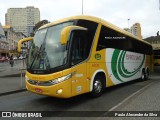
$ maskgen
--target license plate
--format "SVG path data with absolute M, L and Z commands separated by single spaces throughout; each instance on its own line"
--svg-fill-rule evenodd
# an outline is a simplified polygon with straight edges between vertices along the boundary
M 38 93 L 42 93 L 43 92 L 42 89 L 38 88 L 35 88 L 35 91 Z

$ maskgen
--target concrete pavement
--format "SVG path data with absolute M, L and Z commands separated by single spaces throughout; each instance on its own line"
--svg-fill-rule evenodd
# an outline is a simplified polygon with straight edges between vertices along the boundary
M 25 69 L 26 67 L 26 66 L 23 60 L 17 60 L 13 62 L 15 63 L 14 64 L 12 68 L 10 64 L 8 63 L 10 62 L 6 62 L 0 63 L 0 77 L 5 77 L 14 76 L 20 74 L 22 74 L 20 73 L 25 71 L 21 71 L 21 69 Z
M 25 65 L 22 60 L 18 60 L 14 62 L 14 66 L 12 68 L 8 62 L 0 63 L 0 83 L 1 81 L 0 86 L 0 96 L 3 95 L 5 95 L 21 91 L 24 91 L 25 90 L 24 75 L 25 71 L 24 69 L 26 68 Z
M 151 116 L 149 117 L 108 117 L 106 118 L 100 117 L 98 120 L 131 120 L 159 120 L 160 118 L 155 116 L 157 115 L 151 113 L 156 111 L 160 116 L 160 74 L 158 73 L 157 73 L 151 76 L 152 79 L 150 79 L 155 81 L 151 83 L 140 90 L 134 93 L 125 99 L 120 103 L 109 110 L 110 111 L 122 111 L 122 113 L 126 111 L 130 112 L 130 111 L 134 113 L 134 111 L 142 111 L 143 114 L 143 111 L 151 111 L 147 114 Z M 107 111 L 105 115 L 104 113 L 104 116 L 107 116 Z

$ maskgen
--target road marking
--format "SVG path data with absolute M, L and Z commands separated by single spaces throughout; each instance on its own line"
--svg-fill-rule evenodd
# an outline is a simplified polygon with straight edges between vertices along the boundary
M 149 84 L 143 87 L 129 96 L 116 105 L 108 110 L 108 111 L 104 113 L 102 117 L 98 117 L 98 119 L 96 120 L 102 120 L 104 116 L 105 118 L 105 116 L 108 117 L 106 115 L 111 111 L 113 111 L 119 107 L 123 104 L 134 96 L 136 95 L 147 88 L 147 87 L 151 86 L 154 82 L 150 82 Z
M 153 82 L 150 82 L 149 84 L 140 89 L 129 96 L 122 101 L 118 104 L 107 111 L 113 111 L 120 106 L 130 99 L 134 96 L 142 91 L 153 84 Z

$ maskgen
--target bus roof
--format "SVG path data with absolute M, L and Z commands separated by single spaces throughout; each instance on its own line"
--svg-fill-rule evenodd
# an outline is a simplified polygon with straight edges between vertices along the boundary
M 78 16 L 74 16 L 66 18 L 61 19 L 50 23 L 46 24 L 39 28 L 40 29 L 41 29 L 52 26 L 56 24 L 58 24 L 62 22 L 73 20 L 84 19 L 82 20 L 87 20 L 102 24 L 103 25 L 116 31 L 121 33 L 125 35 L 133 38 L 140 41 L 145 43 L 151 46 L 151 44 L 139 38 L 124 30 L 116 26 L 111 23 L 97 17 L 92 16 L 80 15 Z

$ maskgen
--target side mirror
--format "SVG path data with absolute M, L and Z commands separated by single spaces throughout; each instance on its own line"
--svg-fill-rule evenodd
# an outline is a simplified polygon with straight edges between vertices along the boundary
M 27 37 L 29 38 L 25 38 L 18 41 L 18 50 L 16 50 L 20 53 L 22 48 L 20 47 L 22 47 L 22 43 L 24 43 L 24 42 L 33 40 L 33 37 Z
M 64 45 L 67 43 L 70 33 L 75 30 L 86 30 L 88 29 L 83 27 L 77 26 L 68 26 L 66 27 L 61 31 L 60 42 L 63 46 Z

